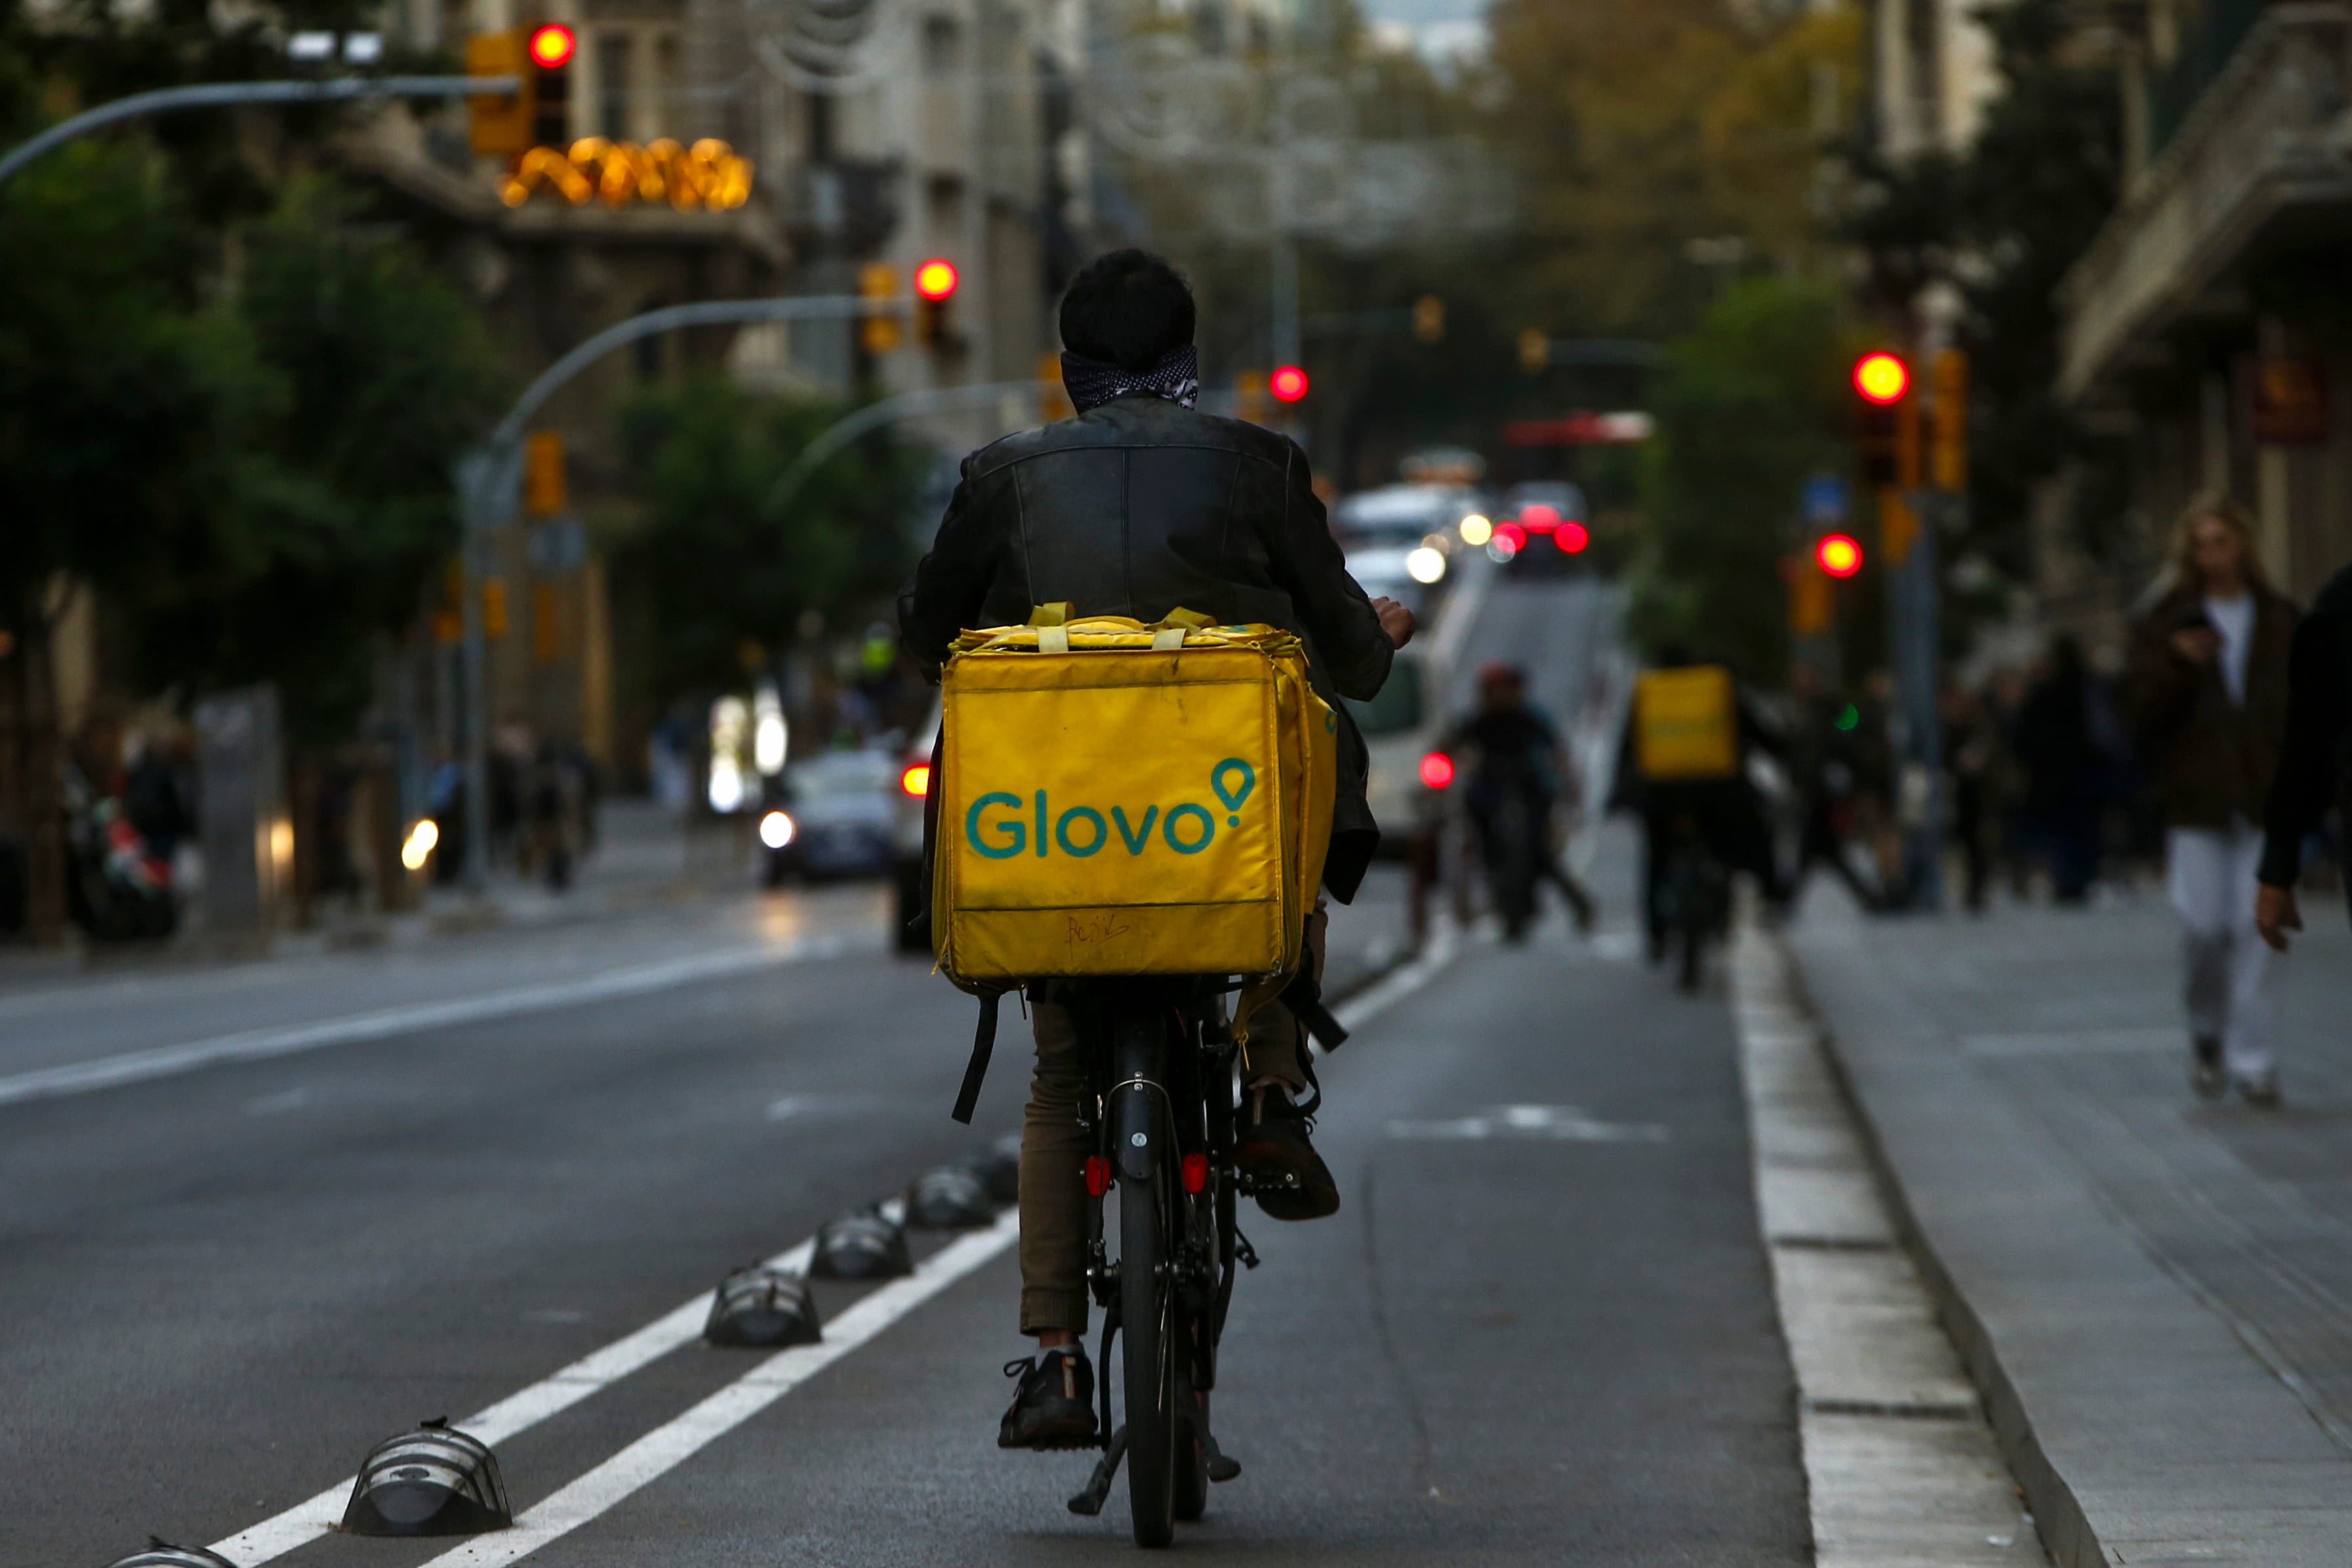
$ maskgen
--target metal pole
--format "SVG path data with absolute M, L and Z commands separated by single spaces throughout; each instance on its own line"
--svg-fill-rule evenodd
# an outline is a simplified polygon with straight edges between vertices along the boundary
M 1270 278 L 1272 304 L 1271 351 L 1274 367 L 1298 364 L 1302 353 L 1299 307 L 1299 259 L 1296 238 L 1286 232 L 1277 231 L 1272 245 Z
M 763 504 L 763 511 L 772 517 L 782 511 L 821 465 L 865 434 L 900 420 L 969 406 L 981 406 L 1012 393 L 1038 393 L 1058 383 L 1041 381 L 1021 381 L 918 391 L 886 398 L 841 418 L 813 440 L 774 486 Z
M 714 301 L 660 308 L 624 320 L 573 348 L 531 382 L 485 442 L 460 459 L 455 476 L 465 538 L 461 551 L 462 715 L 467 802 L 466 886 L 477 894 L 487 885 L 488 832 L 487 645 L 480 591 L 489 572 L 489 529 L 512 520 L 520 508 L 523 434 L 528 423 L 562 387 L 590 364 L 618 348 L 661 332 L 700 326 L 844 318 L 908 308 L 905 300 L 876 300 L 851 294 Z
M 191 109 L 284 102 L 335 101 L 380 97 L 513 96 L 522 85 L 518 77 L 444 77 L 435 76 L 210 83 L 153 90 L 114 100 L 59 122 L 0 157 L 0 183 L 46 152 L 101 127 L 135 118 Z

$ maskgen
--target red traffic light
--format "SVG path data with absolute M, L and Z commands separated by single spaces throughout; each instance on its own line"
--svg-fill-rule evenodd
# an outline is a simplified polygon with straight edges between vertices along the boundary
M 1890 351 L 1879 350 L 1866 354 L 1855 362 L 1853 372 L 1853 385 L 1859 395 L 1870 403 L 1884 406 L 1899 402 L 1908 392 L 1911 379 L 1909 368 L 1901 357 Z
M 1553 532 L 1554 542 L 1561 551 L 1571 554 L 1581 553 L 1590 543 L 1589 530 L 1582 525 L 1573 520 L 1562 520 Z
M 576 37 L 572 27 L 557 23 L 548 23 L 534 28 L 529 36 L 527 52 L 532 62 L 541 68 L 551 70 L 562 68 L 571 62 L 576 52 Z
M 1424 785 L 1433 789 L 1443 790 L 1450 786 L 1455 776 L 1455 766 L 1451 757 L 1443 751 L 1431 751 L 1423 758 L 1419 766 L 1419 775 Z
M 943 258 L 932 258 L 920 264 L 913 273 L 913 284 L 916 294 L 922 299 L 936 303 L 947 300 L 956 292 L 960 280 L 959 271 L 952 263 Z
M 1310 384 L 1308 376 L 1302 368 L 1293 365 L 1285 365 L 1275 370 L 1269 378 L 1268 387 L 1272 396 L 1277 401 L 1286 404 L 1298 402 L 1307 395 Z
M 1864 553 L 1861 545 L 1850 536 L 1833 533 L 1823 537 L 1816 546 L 1816 559 L 1824 574 L 1838 579 L 1851 578 L 1860 570 L 1863 564 Z

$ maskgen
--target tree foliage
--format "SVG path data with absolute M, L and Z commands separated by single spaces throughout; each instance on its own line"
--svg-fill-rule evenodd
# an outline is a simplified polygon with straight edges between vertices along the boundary
M 643 392 L 623 411 L 623 446 L 644 507 L 643 526 L 614 552 L 614 580 L 645 598 L 651 621 L 651 693 L 657 699 L 740 686 L 746 672 L 746 644 L 766 653 L 791 646 L 807 611 L 829 617 L 896 589 L 910 565 L 915 544 L 909 519 L 925 476 L 925 459 L 878 434 L 856 443 L 815 469 L 779 514 L 773 503 L 779 481 L 808 445 L 848 409 L 827 401 L 754 395 L 723 376 L 709 375 Z
M 1842 471 L 1847 458 L 1843 306 L 1832 286 L 1761 278 L 1737 286 L 1715 303 L 1697 329 L 1674 342 L 1654 404 L 1659 428 L 1647 455 L 1644 483 L 1650 526 L 1634 577 L 1631 620 L 1635 637 L 1652 647 L 1675 641 L 1730 662 L 1748 679 L 1777 678 L 1786 660 L 1786 632 L 1780 560 L 1794 547 L 1803 485 L 1814 473 Z
M 51 152 L 0 190 L 0 616 L 29 620 L 59 573 L 96 585 L 134 685 L 159 695 L 266 679 L 278 684 L 291 733 L 319 742 L 345 737 L 369 699 L 375 648 L 413 615 L 421 589 L 455 538 L 449 465 L 493 412 L 494 372 L 482 327 L 460 294 L 394 231 L 370 222 L 363 197 L 312 171 L 295 144 L 236 138 L 232 116 L 171 116 Z M 34 33 L 12 6 L 0 14 L 0 122 L 30 131 L 41 103 L 100 100 L 167 82 L 260 73 L 267 47 L 259 16 L 221 27 L 193 0 L 170 0 L 132 18 L 100 6 L 68 30 Z

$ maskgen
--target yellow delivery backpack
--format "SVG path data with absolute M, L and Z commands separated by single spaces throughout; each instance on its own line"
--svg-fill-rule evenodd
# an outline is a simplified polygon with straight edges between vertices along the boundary
M 1230 975 L 1273 982 L 1297 967 L 1329 841 L 1336 776 L 1337 717 L 1309 687 L 1304 649 L 1296 636 L 1268 625 L 1219 626 L 1181 609 L 1153 627 L 1121 616 L 1070 620 L 1066 604 L 1041 607 L 1027 626 L 964 632 L 943 672 L 943 730 L 932 909 L 934 947 L 941 968 L 965 988 L 992 992 L 1031 978 L 1122 975 Z
M 1677 782 L 1726 779 L 1736 775 L 1738 766 L 1736 698 L 1729 672 L 1719 664 L 1647 671 L 1637 676 L 1633 698 L 1636 759 L 1643 781 Z

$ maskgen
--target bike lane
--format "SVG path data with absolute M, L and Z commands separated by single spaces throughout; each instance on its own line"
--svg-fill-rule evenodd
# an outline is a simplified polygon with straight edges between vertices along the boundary
M 1792 1387 L 1758 1236 L 1731 1027 L 1721 998 L 1678 998 L 1664 978 L 1621 957 L 1628 942 L 1580 943 L 1551 926 L 1526 949 L 1470 943 L 1453 965 L 1363 1027 L 1323 1074 L 1331 1101 L 1318 1134 L 1347 1195 L 1334 1220 L 1298 1227 L 1243 1220 L 1267 1262 L 1238 1288 L 1215 1418 L 1220 1440 L 1245 1473 L 1213 1491 L 1208 1520 L 1180 1530 L 1180 1547 L 1296 1563 L 1799 1563 L 1811 1560 Z M 524 1559 L 534 1563 L 1057 1563 L 1130 1552 L 1123 1480 L 1099 1519 L 1066 1511 L 1094 1456 L 1002 1454 L 992 1441 L 1008 1387 L 995 1365 L 1024 1348 L 1012 1330 L 1018 1274 L 1008 1250 L 656 1479 Z M 448 1562 L 506 1560 L 489 1537 Z M 300 1563 L 348 1560 L 324 1545 Z

